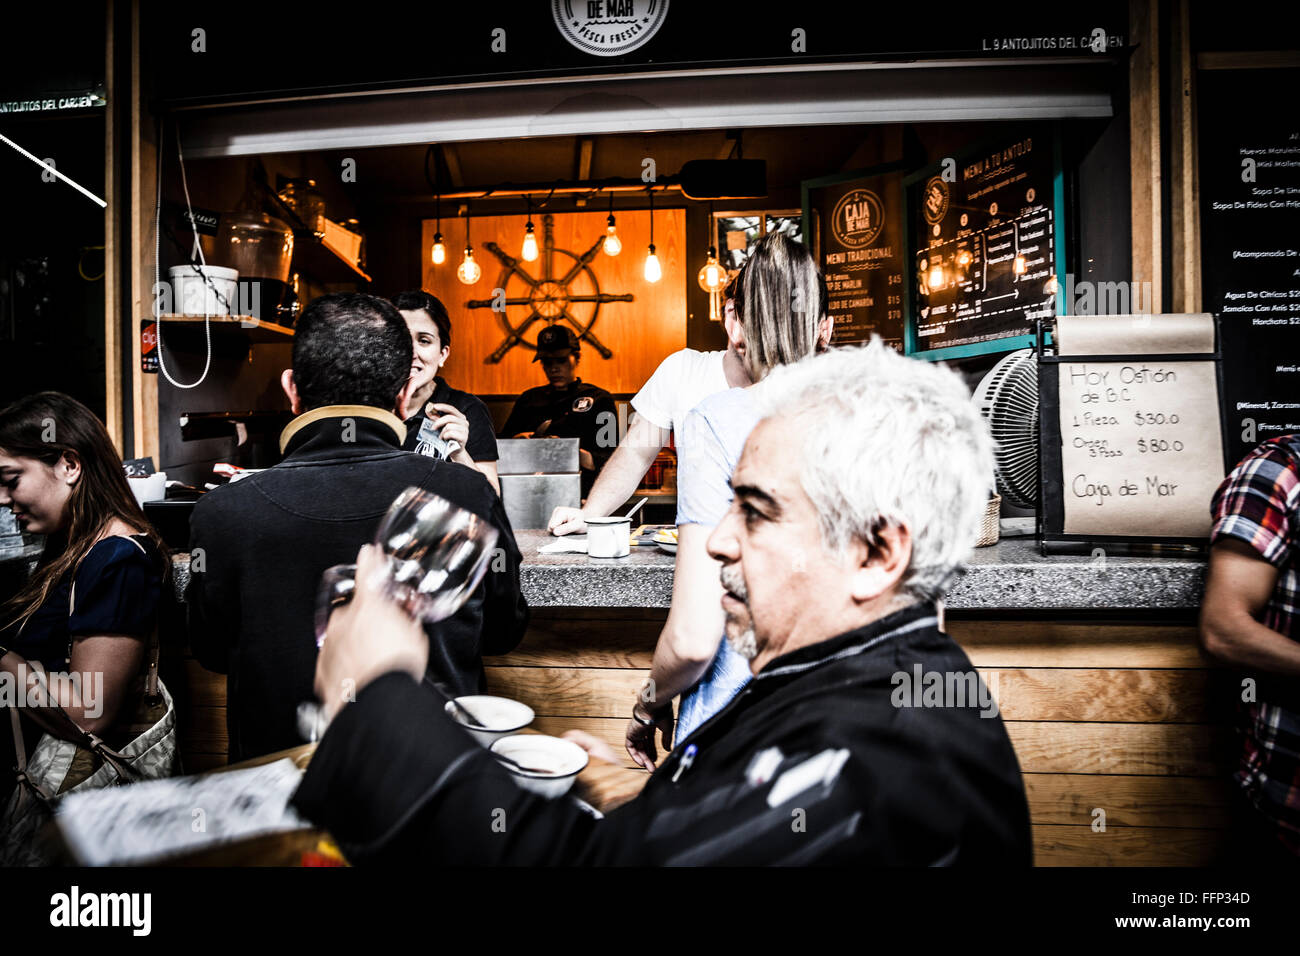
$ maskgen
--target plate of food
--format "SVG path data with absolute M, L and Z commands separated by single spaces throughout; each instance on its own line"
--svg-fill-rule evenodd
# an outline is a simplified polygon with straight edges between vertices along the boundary
M 633 547 L 641 547 L 652 548 L 656 547 L 655 535 L 665 530 L 675 529 L 675 525 L 665 524 L 642 524 L 632 531 L 630 542 Z
M 670 554 L 675 554 L 678 543 L 678 532 L 676 528 L 659 530 L 652 536 L 652 540 L 660 550 Z

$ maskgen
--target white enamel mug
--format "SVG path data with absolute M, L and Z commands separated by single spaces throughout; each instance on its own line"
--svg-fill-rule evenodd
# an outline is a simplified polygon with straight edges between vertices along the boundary
M 631 519 L 626 517 L 587 518 L 587 552 L 590 557 L 607 558 L 623 557 L 630 554 L 630 539 Z

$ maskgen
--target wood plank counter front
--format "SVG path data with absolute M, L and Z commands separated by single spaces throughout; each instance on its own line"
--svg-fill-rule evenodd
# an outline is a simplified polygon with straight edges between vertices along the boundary
M 995 693 L 1025 777 L 1038 865 L 1207 865 L 1222 858 L 1227 842 L 1227 812 L 1234 747 L 1230 726 L 1231 679 L 1199 651 L 1195 623 L 1203 564 L 1193 561 L 1118 559 L 1090 571 L 1088 559 L 1021 559 L 1003 543 L 1006 579 L 998 579 L 994 548 L 977 553 L 980 562 L 947 603 L 946 630 L 962 645 Z M 646 774 L 628 759 L 621 743 L 635 693 L 648 673 L 655 644 L 667 613 L 658 593 L 672 560 L 641 553 L 617 563 L 564 555 L 571 568 L 535 552 L 545 534 L 525 531 L 518 534 L 525 557 L 524 589 L 534 609 L 532 623 L 521 645 L 511 654 L 485 660 L 489 692 L 523 701 L 537 711 L 534 730 L 555 735 L 576 727 L 605 740 L 619 754 L 629 790 Z M 187 771 L 225 763 L 224 677 L 203 671 L 196 663 L 173 658 L 170 679 L 183 682 L 182 735 Z M 1095 572 L 1092 601 L 1068 590 Z M 594 587 L 608 573 L 607 606 L 593 606 Z M 568 570 L 578 606 L 564 606 Z M 1047 585 L 1058 570 L 1066 582 L 1055 592 Z M 991 602 L 980 599 L 990 589 L 998 594 Z M 980 581 L 981 595 L 972 593 L 971 581 Z

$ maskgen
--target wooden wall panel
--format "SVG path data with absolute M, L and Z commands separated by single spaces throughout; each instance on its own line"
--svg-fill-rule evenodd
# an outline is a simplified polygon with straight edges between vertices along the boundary
M 1129 62 L 1129 97 L 1131 208 L 1131 279 L 1137 289 L 1149 282 L 1152 289 L 1148 312 L 1163 313 L 1163 251 L 1160 66 L 1160 5 L 1153 0 L 1134 0 L 1129 7 L 1130 39 L 1133 49 Z
M 1190 625 L 1090 624 L 1043 621 L 989 621 L 955 620 L 949 617 L 946 630 L 962 647 L 977 667 L 1086 667 L 1213 668 L 1213 662 L 1199 647 L 1196 628 Z
M 1082 825 L 1091 827 L 1098 809 L 1105 811 L 1106 828 L 1121 826 L 1200 828 L 1223 828 L 1227 826 L 1231 782 L 1225 777 L 1211 778 L 1129 775 L 1025 773 L 1024 778 L 1032 820 L 1036 824 Z
M 1222 832 L 1212 830 L 1124 827 L 1112 827 L 1103 832 L 1095 832 L 1090 827 L 1033 825 L 1035 866 L 1172 866 L 1187 867 L 1208 866 L 1220 860 Z
M 1226 731 L 1217 725 L 1112 723 L 1052 721 L 1006 721 L 1007 730 L 1024 772 L 1162 775 L 1207 777 L 1228 772 L 1222 758 L 1226 751 Z
M 668 209 L 654 212 L 655 244 L 664 275 L 656 284 L 645 281 L 643 267 L 649 236 L 649 211 L 620 211 L 616 223 L 624 247 L 616 258 L 599 251 L 591 264 L 602 293 L 632 294 L 635 301 L 603 303 L 591 332 L 614 353 L 607 361 L 587 342 L 583 341 L 578 376 L 613 393 L 635 393 L 667 355 L 686 346 L 686 282 L 695 272 L 685 260 L 684 210 Z M 422 237 L 423 287 L 444 302 L 453 321 L 452 350 L 442 375 L 458 388 L 480 395 L 515 394 L 546 382 L 531 348 L 515 345 L 497 365 L 484 362 L 508 335 L 499 316 L 488 308 L 467 308 L 469 300 L 491 300 L 505 268 L 484 246 L 494 240 L 505 253 L 518 258 L 527 216 L 474 217 L 471 229 L 476 259 L 482 268 L 482 279 L 472 287 L 460 283 L 455 275 L 465 246 L 466 228 L 464 218 L 443 218 L 441 225 L 449 256 L 443 264 L 434 267 L 430 258 L 436 221 L 425 220 Z M 607 212 L 562 213 L 553 217 L 555 248 L 581 256 L 605 231 Z M 516 328 L 532 311 L 524 305 L 510 305 L 505 313 Z M 557 251 L 552 274 L 561 275 L 573 266 L 575 260 Z M 505 287 L 509 299 L 527 296 L 525 284 L 516 276 Z M 594 306 L 577 302 L 571 312 L 584 325 Z M 594 291 L 586 275 L 574 280 L 571 290 L 584 295 Z M 542 259 L 521 265 L 534 279 L 544 275 Z M 544 323 L 538 321 L 525 332 L 526 341 L 533 344 Z M 544 227 L 542 213 L 534 213 L 533 220 L 540 245 Z
M 522 701 L 539 713 L 557 716 L 623 717 L 629 714 L 637 692 L 648 675 L 649 670 L 605 668 L 556 667 L 489 667 L 486 672 L 490 693 Z

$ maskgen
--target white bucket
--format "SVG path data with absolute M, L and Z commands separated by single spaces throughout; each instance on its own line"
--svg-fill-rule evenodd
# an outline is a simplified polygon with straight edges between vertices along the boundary
M 169 273 L 173 294 L 175 313 L 187 315 L 228 315 L 237 302 L 238 272 L 233 269 L 210 265 L 201 267 L 203 275 L 207 275 L 211 285 L 200 275 L 199 267 L 187 265 L 169 268 Z M 224 301 L 218 299 L 217 292 Z
M 147 502 L 160 501 L 165 499 L 167 477 L 165 472 L 157 472 L 152 475 L 128 478 L 128 484 L 141 508 Z

